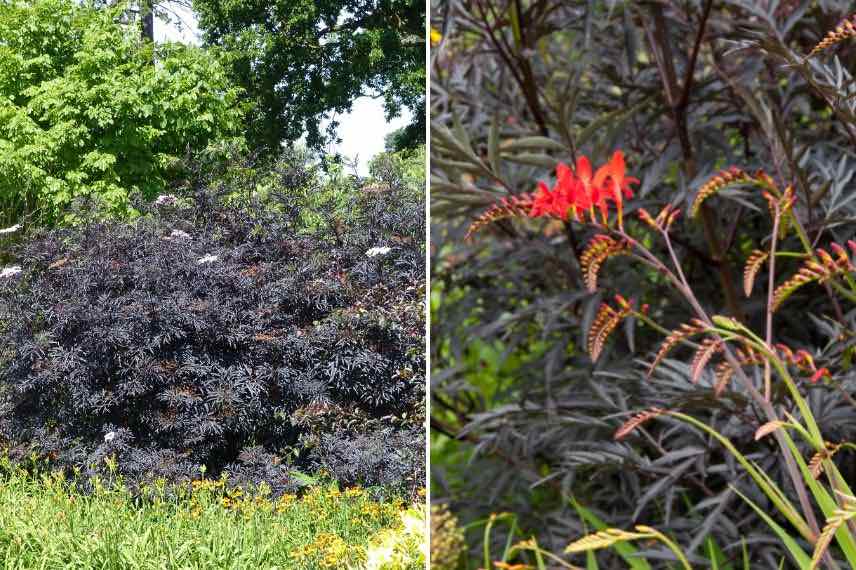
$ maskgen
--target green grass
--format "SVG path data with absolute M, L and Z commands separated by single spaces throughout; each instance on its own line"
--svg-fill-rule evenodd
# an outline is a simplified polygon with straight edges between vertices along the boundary
M 83 494 L 58 475 L 43 475 L 36 479 L 14 469 L 0 480 L 0 569 L 270 569 L 363 568 L 370 543 L 400 527 L 406 506 L 403 501 L 376 502 L 364 489 L 339 490 L 334 483 L 320 486 L 299 497 L 268 498 L 264 492 L 251 496 L 225 489 L 222 481 L 201 480 L 170 493 L 164 486 L 152 486 L 135 497 L 123 487 L 98 485 L 95 493 Z

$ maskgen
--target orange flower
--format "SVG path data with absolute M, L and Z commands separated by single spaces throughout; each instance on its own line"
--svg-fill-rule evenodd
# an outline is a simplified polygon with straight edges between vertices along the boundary
M 619 223 L 622 219 L 623 209 L 623 198 L 629 199 L 633 197 L 631 184 L 638 184 L 639 180 L 633 177 L 626 177 L 626 166 L 623 153 L 620 150 L 615 152 L 609 162 L 601 167 L 595 175 L 594 180 L 594 185 L 603 187 L 604 192 L 616 205 L 618 213 Z
M 608 163 L 604 164 L 593 173 L 591 163 L 587 157 L 581 156 L 577 159 L 574 171 L 564 163 L 559 163 L 556 168 L 557 182 L 551 190 L 544 182 L 539 182 L 539 187 L 534 197 L 532 207 L 529 213 L 530 217 L 551 216 L 567 221 L 572 214 L 577 221 L 586 221 L 586 213 L 591 221 L 595 220 L 595 206 L 600 211 L 603 224 L 608 222 L 608 202 L 612 201 L 617 207 L 619 226 L 621 226 L 623 211 L 622 205 L 624 197 L 630 199 L 633 195 L 630 185 L 638 183 L 637 179 L 625 176 L 626 168 L 623 153 L 617 150 Z

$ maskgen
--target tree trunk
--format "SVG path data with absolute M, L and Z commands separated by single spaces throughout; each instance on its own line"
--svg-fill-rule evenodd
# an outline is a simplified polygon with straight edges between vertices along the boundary
M 153 42 L 154 40 L 154 0 L 142 0 L 140 4 L 140 12 L 142 23 L 142 29 L 141 36 L 143 40 Z

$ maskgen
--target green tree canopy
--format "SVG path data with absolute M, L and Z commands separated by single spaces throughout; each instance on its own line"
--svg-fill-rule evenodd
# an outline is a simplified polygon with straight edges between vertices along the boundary
M 120 24 L 120 9 L 98 10 L 93 4 L 80 5 L 72 0 L 26 0 L 0 3 L 0 196 L 4 208 L 11 208 L 17 214 L 38 209 L 50 220 L 68 216 L 66 208 L 77 198 L 91 199 L 110 212 L 128 212 L 130 194 L 136 190 L 148 199 L 162 191 L 176 173 L 178 158 L 227 141 L 241 143 L 237 136 L 245 111 L 239 104 L 240 89 L 231 84 L 225 68 L 213 54 L 202 49 L 173 44 L 155 46 L 140 39 L 138 30 Z
M 414 111 L 414 121 L 400 141 L 401 146 L 414 146 L 424 140 L 425 70 L 425 8 L 422 0 L 193 0 L 207 42 L 227 48 L 233 55 L 233 71 L 237 80 L 256 104 L 248 122 L 250 142 L 261 148 L 276 149 L 281 142 L 298 140 L 306 132 L 310 146 L 318 147 L 326 140 L 320 124 L 333 113 L 350 111 L 352 101 L 362 95 L 383 97 L 388 117 L 396 116 L 404 106 Z M 332 134 L 336 125 L 332 123 L 327 135 Z

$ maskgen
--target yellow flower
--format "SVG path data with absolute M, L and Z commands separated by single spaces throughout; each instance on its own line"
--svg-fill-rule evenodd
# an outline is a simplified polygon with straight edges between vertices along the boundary
M 461 557 L 466 547 L 464 533 L 458 524 L 458 520 L 445 503 L 431 506 L 431 531 L 430 535 L 432 567 L 438 570 L 450 570 L 457 568 Z
M 433 47 L 438 44 L 442 41 L 443 37 L 441 32 L 432 26 L 430 32 L 430 42 Z
M 290 504 L 296 500 L 296 495 L 290 494 L 283 494 L 279 499 L 279 503 L 283 505 L 287 505 Z
M 394 570 L 411 566 L 415 567 L 423 565 L 427 558 L 426 505 L 415 505 L 400 514 L 399 526 L 382 531 L 372 539 L 367 554 L 366 570 Z

